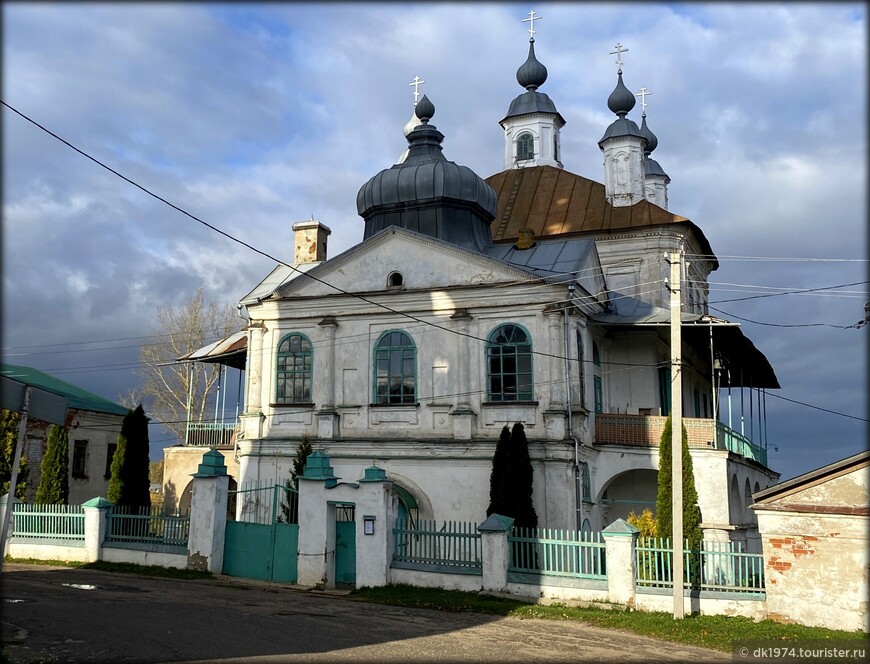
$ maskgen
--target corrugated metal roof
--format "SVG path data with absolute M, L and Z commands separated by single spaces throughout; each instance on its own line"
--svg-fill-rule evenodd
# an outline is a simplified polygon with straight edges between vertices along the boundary
M 270 295 L 282 285 L 291 281 L 321 263 L 304 263 L 291 266 L 283 264 L 278 265 L 250 292 L 241 299 L 240 303 L 244 305 L 253 304 Z
M 765 355 L 744 334 L 739 324 L 707 315 L 682 312 L 681 317 L 683 339 L 685 343 L 697 348 L 708 344 L 712 325 L 713 346 L 729 373 L 722 376 L 722 387 L 780 388 L 775 372 Z M 670 311 L 627 296 L 611 295 L 611 311 L 591 316 L 593 320 L 607 327 L 619 328 L 642 327 L 665 327 L 670 325 Z
M 0 373 L 5 376 L 29 385 L 40 388 L 66 398 L 70 408 L 110 414 L 125 415 L 129 414 L 129 409 L 48 374 L 32 368 L 14 365 L 2 364 L 0 368 Z
M 703 253 L 712 255 L 712 249 L 700 228 L 688 219 L 670 212 L 645 200 L 628 207 L 613 207 L 607 201 L 604 185 L 567 171 L 550 166 L 534 166 L 503 171 L 487 178 L 486 182 L 495 189 L 498 197 L 497 214 L 491 225 L 493 241 L 499 243 L 515 240 L 523 228 L 531 229 L 538 238 L 555 235 L 585 233 L 605 233 L 660 225 L 683 224 L 692 229 L 697 236 Z
M 568 239 L 538 241 L 528 249 L 517 249 L 515 245 L 503 244 L 495 245 L 487 250 L 486 255 L 495 259 L 528 269 L 546 278 L 551 278 L 569 273 L 581 274 L 584 270 L 597 267 L 601 270 L 597 260 L 594 239 L 570 238 Z
M 211 343 L 180 357 L 177 361 L 194 361 L 218 363 L 244 369 L 247 346 L 247 331 L 239 331 L 224 339 Z

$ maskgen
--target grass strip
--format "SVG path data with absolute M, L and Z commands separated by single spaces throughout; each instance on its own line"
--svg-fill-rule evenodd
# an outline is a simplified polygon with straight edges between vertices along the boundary
M 376 603 L 415 608 L 425 608 L 459 612 L 480 612 L 511 617 L 575 621 L 597 627 L 621 630 L 674 642 L 727 652 L 731 652 L 732 642 L 753 640 L 795 644 L 797 641 L 842 639 L 866 641 L 867 635 L 860 631 L 852 632 L 792 624 L 783 624 L 768 620 L 757 622 L 745 617 L 713 615 L 692 615 L 675 621 L 670 613 L 604 609 L 597 607 L 572 607 L 562 604 L 541 605 L 471 592 L 423 588 L 404 585 L 393 585 L 384 587 L 359 589 L 350 594 L 353 598 Z
M 198 579 L 213 578 L 212 573 L 200 571 L 154 566 L 147 566 L 128 563 L 114 563 L 101 561 L 91 562 L 63 561 L 59 560 L 44 560 L 29 558 L 13 558 L 7 555 L 4 560 L 11 563 L 37 565 L 56 566 L 121 573 L 133 573 L 148 576 L 182 579 Z

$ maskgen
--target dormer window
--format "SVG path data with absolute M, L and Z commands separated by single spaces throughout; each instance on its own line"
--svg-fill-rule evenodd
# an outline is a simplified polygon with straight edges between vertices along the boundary
M 520 161 L 530 160 L 534 158 L 534 136 L 529 132 L 524 132 L 517 138 L 517 160 Z
M 398 288 L 403 286 L 403 277 L 401 273 L 397 272 L 392 272 L 388 278 L 388 288 Z

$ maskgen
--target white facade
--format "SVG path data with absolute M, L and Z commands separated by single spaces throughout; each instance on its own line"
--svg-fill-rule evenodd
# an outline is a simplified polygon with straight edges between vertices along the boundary
M 638 137 L 627 135 L 609 138 L 602 142 L 601 148 L 604 152 L 605 184 L 608 202 L 615 207 L 631 206 L 645 199 L 646 195 L 645 184 L 645 158 L 643 149 L 644 143 Z
M 502 122 L 505 138 L 504 169 L 547 165 L 559 168 L 563 167 L 561 160 L 560 130 L 564 123 L 559 116 L 547 113 L 534 113 L 510 118 Z M 525 148 L 525 143 L 519 144 L 529 136 L 532 140 L 532 150 L 530 155 Z

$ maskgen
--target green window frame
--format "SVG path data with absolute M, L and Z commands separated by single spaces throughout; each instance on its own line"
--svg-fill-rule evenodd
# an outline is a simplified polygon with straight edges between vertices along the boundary
M 503 324 L 489 334 L 486 350 L 487 390 L 487 400 L 494 402 L 532 401 L 534 397 L 532 355 L 532 345 L 529 333 L 518 324 Z
M 276 365 L 276 403 L 283 404 L 312 403 L 312 372 L 313 358 L 312 345 L 307 336 L 297 332 L 286 334 L 281 340 L 278 347 Z
M 383 333 L 375 344 L 374 353 L 374 403 L 381 405 L 400 405 L 415 404 L 417 400 L 416 348 L 411 337 L 406 333 L 395 329 Z
M 530 160 L 534 158 L 534 138 L 532 133 L 528 132 L 524 132 L 517 137 L 517 150 L 516 155 L 518 161 Z
M 581 476 L 582 496 L 582 500 L 588 502 L 592 502 L 591 487 L 591 481 L 589 467 L 587 462 L 581 462 Z

